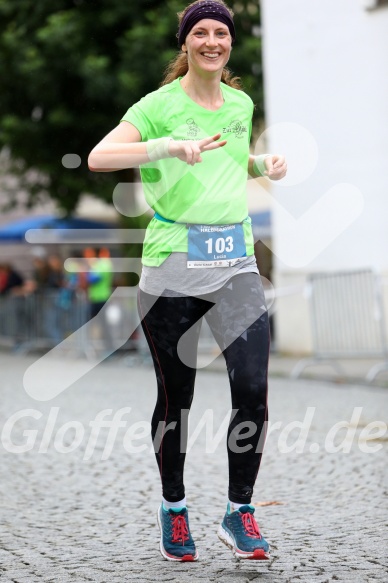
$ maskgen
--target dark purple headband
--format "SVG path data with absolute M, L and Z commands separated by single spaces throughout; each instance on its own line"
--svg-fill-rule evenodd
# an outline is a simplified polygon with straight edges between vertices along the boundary
M 188 9 L 181 22 L 178 33 L 178 41 L 179 47 L 182 47 L 189 32 L 201 19 L 211 19 L 219 21 L 228 26 L 232 39 L 232 43 L 233 45 L 236 37 L 234 24 L 233 20 L 229 12 L 225 6 L 217 2 L 210 0 L 205 0 Z

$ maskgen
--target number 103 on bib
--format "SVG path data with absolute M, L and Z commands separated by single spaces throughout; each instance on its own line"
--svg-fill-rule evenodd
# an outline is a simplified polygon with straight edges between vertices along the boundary
M 211 238 L 205 241 L 207 248 L 207 253 L 212 254 L 215 252 L 220 254 L 226 252 L 228 253 L 233 251 L 234 247 L 233 242 L 233 237 L 231 236 L 225 237 L 227 238 L 220 237 L 215 240 Z M 214 252 L 213 250 L 213 243 L 214 244 Z

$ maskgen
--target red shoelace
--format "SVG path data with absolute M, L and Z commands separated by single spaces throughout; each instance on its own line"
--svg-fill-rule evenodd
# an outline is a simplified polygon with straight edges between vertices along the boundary
M 260 533 L 258 525 L 254 517 L 248 512 L 241 514 L 244 528 L 246 532 L 247 536 L 254 538 L 261 538 L 261 533 Z
M 172 542 L 176 543 L 177 542 L 182 542 L 182 546 L 189 538 L 189 533 L 188 528 L 185 517 L 181 515 L 172 516 Z

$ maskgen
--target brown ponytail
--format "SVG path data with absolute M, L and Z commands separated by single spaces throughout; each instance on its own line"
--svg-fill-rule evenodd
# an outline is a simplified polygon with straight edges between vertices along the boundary
M 164 78 L 160 85 L 162 86 L 172 82 L 179 77 L 183 77 L 188 71 L 188 65 L 187 54 L 181 50 L 169 63 L 166 68 Z M 241 79 L 238 77 L 233 77 L 230 68 L 224 67 L 220 81 L 233 88 L 240 90 L 242 89 Z M 188 9 L 195 4 L 200 4 L 202 0 L 196 0 L 196 1 L 187 6 L 186 9 L 178 14 L 178 21 L 180 23 Z M 221 0 L 215 0 L 226 7 L 232 18 L 234 15 L 233 11 Z

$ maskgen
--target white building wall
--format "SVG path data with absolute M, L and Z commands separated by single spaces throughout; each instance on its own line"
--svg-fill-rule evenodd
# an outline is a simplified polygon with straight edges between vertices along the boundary
M 274 223 L 273 231 L 275 262 L 274 280 L 277 287 L 302 286 L 308 272 L 371 267 L 382 273 L 388 275 L 388 3 L 373 10 L 366 10 L 364 0 L 326 0 L 322 2 L 307 0 L 261 0 L 262 8 L 267 139 L 267 151 L 286 154 L 289 165 L 288 178 L 272 187 Z M 277 346 L 279 350 L 291 353 L 302 353 L 311 351 L 310 324 L 306 300 L 301 293 L 277 300 L 276 313 Z M 314 167 L 314 140 L 317 147 L 316 166 Z M 324 195 L 335 186 L 332 196 Z

